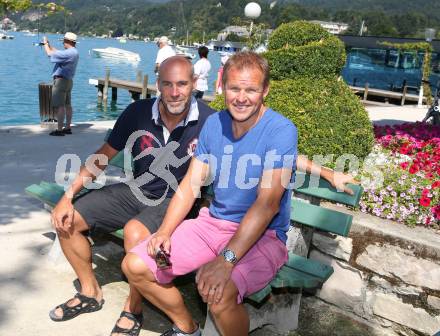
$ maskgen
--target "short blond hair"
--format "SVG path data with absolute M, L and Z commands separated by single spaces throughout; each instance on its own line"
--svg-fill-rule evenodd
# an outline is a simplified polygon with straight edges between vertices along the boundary
M 254 52 L 250 51 L 242 51 L 244 52 L 239 52 L 231 56 L 227 61 L 223 68 L 222 84 L 225 86 L 227 81 L 228 75 L 229 70 L 233 68 L 238 70 L 247 69 L 256 69 L 260 71 L 263 75 L 263 84 L 264 88 L 267 88 L 269 84 L 270 78 L 269 70 L 270 70 L 267 60 L 260 55 Z

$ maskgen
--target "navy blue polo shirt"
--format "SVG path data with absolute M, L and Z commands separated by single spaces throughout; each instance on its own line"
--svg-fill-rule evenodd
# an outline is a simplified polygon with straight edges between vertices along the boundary
M 190 111 L 185 119 L 170 133 L 162 123 L 158 111 L 158 101 L 154 98 L 145 100 L 138 100 L 127 107 L 117 120 L 107 142 L 110 146 L 119 151 L 124 150 L 125 147 L 130 148 L 134 161 L 134 178 L 143 182 L 141 188 L 148 193 L 160 198 L 166 192 L 168 197 L 172 197 L 178 185 L 185 175 L 189 166 L 190 160 L 194 153 L 202 127 L 209 116 L 216 112 L 205 104 L 192 98 Z

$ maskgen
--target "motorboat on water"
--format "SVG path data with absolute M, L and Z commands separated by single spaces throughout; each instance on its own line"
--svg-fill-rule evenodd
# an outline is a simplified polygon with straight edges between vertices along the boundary
M 6 32 L 2 31 L 0 31 L 0 39 L 13 39 L 16 37 L 12 35 L 7 35 Z
M 185 57 L 192 60 L 193 59 L 196 57 L 195 53 L 190 52 L 189 49 L 178 45 L 177 44 L 174 48 L 176 53 L 176 55 L 184 56 Z
M 137 53 L 125 50 L 118 48 L 110 47 L 106 47 L 108 48 L 95 48 L 91 50 L 91 54 L 96 57 L 107 58 L 118 59 L 122 59 L 130 61 L 136 61 L 136 62 L 141 60 L 140 56 Z

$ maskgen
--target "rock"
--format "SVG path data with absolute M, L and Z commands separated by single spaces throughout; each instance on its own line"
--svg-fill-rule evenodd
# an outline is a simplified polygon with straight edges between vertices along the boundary
M 313 235 L 312 243 L 316 249 L 322 252 L 333 256 L 337 258 L 342 260 L 349 261 L 352 251 L 353 244 L 352 243 L 352 239 L 339 236 L 334 237 L 317 233 Z
M 433 317 L 423 309 L 413 307 L 411 304 L 405 304 L 398 298 L 396 296 L 382 293 L 376 293 L 373 299 L 373 310 L 374 314 L 420 332 L 431 335 L 438 331 L 440 324 L 440 316 Z
M 428 304 L 435 309 L 440 310 L 440 298 L 433 296 L 429 295 L 427 299 Z
M 364 307 L 366 287 L 364 282 L 362 273 L 348 265 L 330 258 L 315 250 L 311 252 L 310 259 L 314 259 L 324 263 L 330 265 L 334 268 L 334 274 L 325 282 L 320 290 L 318 290 L 316 296 L 325 301 L 335 305 L 342 309 L 352 311 L 362 317 L 365 313 Z
M 356 260 L 357 264 L 370 270 L 378 274 L 389 277 L 395 277 L 408 284 L 418 287 L 425 287 L 434 290 L 440 290 L 440 264 L 429 260 L 415 257 L 412 252 L 404 250 L 399 247 L 386 244 L 382 247 L 377 245 L 369 245 L 363 253 Z
M 393 288 L 392 288 L 395 293 L 402 295 L 410 295 L 417 296 L 424 292 L 423 291 L 421 288 L 412 286 L 399 286 L 401 287 Z
M 377 286 L 381 288 L 387 292 L 391 292 L 393 291 L 392 286 L 387 280 L 376 275 L 375 275 L 371 277 L 370 281 L 374 283 Z

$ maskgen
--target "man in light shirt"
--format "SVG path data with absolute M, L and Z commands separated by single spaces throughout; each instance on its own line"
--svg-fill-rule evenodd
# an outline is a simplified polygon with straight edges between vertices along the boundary
M 194 95 L 196 99 L 202 99 L 204 92 L 208 90 L 208 76 L 211 69 L 211 64 L 207 58 L 209 50 L 206 46 L 201 46 L 198 50 L 199 57 L 200 59 L 195 63 L 194 68 L 194 74 L 197 80 L 195 87 Z
M 159 48 L 156 59 L 155 64 L 155 70 L 156 76 L 158 73 L 160 64 L 168 58 L 176 55 L 175 51 L 174 50 L 170 45 L 169 47 L 169 39 L 165 36 L 161 36 L 157 43 L 157 44 Z
M 52 72 L 53 82 L 51 102 L 57 118 L 58 126 L 57 130 L 51 132 L 49 135 L 54 136 L 63 136 L 66 134 L 72 134 L 71 129 L 71 122 L 73 113 L 71 103 L 71 93 L 73 85 L 73 81 L 79 57 L 76 47 L 77 35 L 71 32 L 67 32 L 64 36 L 63 41 L 63 50 L 58 50 L 50 45 L 46 36 L 44 36 L 42 44 L 46 53 L 50 57 L 50 61 L 55 64 Z M 63 129 L 65 119 L 66 119 L 65 126 Z

